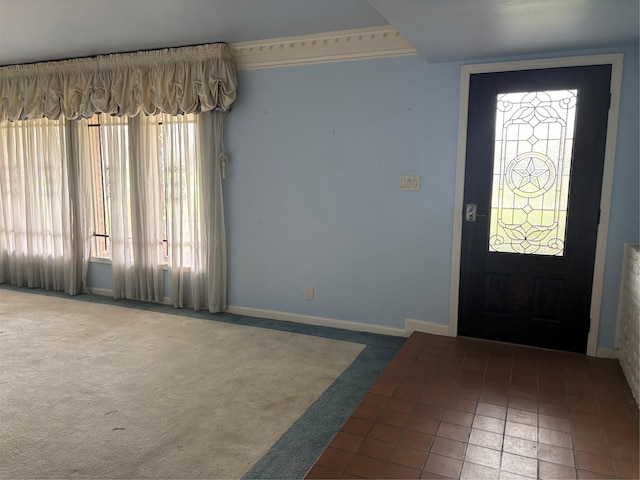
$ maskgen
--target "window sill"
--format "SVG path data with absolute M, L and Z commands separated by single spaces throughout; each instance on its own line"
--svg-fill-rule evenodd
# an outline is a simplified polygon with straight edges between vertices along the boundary
M 112 262 L 111 258 L 105 257 L 90 257 L 89 262 L 89 263 L 106 264 L 110 265 L 113 263 Z M 164 264 L 160 267 L 164 270 L 169 270 L 169 266 L 168 264 Z M 187 267 L 186 270 L 190 270 Z
M 106 264 L 110 264 L 112 263 L 110 258 L 106 257 L 93 257 L 93 256 L 89 258 L 89 262 L 92 263 Z

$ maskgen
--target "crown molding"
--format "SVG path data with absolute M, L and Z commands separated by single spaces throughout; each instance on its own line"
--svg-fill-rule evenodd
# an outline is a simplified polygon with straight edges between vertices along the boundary
M 308 35 L 238 43 L 231 43 L 230 47 L 236 63 L 237 70 L 247 70 L 344 61 L 363 59 L 416 55 L 417 51 L 396 29 L 390 26 L 382 26 Z

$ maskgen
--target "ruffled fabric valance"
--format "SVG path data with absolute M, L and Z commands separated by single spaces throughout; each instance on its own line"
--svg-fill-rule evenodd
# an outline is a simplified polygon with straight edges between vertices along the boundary
M 89 118 L 95 113 L 106 113 L 119 116 L 135 116 L 141 111 L 149 115 L 160 113 L 177 114 L 216 110 L 227 111 L 236 98 L 237 78 L 233 58 L 229 47 L 225 44 L 208 44 L 198 46 L 96 56 L 89 58 L 0 67 L 0 122 L 40 118 L 58 119 L 62 115 L 68 119 Z

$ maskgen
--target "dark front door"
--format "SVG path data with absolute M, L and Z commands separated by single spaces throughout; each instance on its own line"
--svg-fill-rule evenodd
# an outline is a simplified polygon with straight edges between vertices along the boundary
M 459 335 L 469 336 L 585 353 L 590 323 L 590 307 L 610 93 L 611 65 L 601 65 L 472 75 L 470 80 L 459 303 Z

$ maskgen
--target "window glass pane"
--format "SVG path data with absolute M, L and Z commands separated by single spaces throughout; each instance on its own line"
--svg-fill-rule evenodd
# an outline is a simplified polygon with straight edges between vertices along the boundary
M 91 163 L 91 171 L 93 187 L 93 199 L 95 208 L 93 221 L 94 229 L 94 233 L 92 249 L 93 255 L 100 257 L 110 257 L 110 241 L 108 236 L 109 228 L 108 177 L 108 166 L 104 166 L 104 160 L 102 154 L 102 136 L 100 128 L 100 115 L 95 114 L 87 123 L 91 155 L 90 159 Z
M 125 172 L 123 179 L 126 191 L 129 192 L 128 159 L 128 127 L 126 117 L 115 117 L 105 114 L 95 115 L 87 121 L 91 153 L 91 167 L 94 197 L 94 236 L 92 254 L 99 257 L 111 257 L 111 196 L 114 179 L 114 173 L 113 169 L 120 159 L 125 163 Z M 130 195 L 126 194 L 126 201 L 128 205 Z
M 498 252 L 546 255 L 564 255 L 564 247 L 577 96 L 577 90 L 557 90 L 558 91 L 523 92 L 499 94 L 497 98 L 494 159 L 490 219 L 489 252 Z

